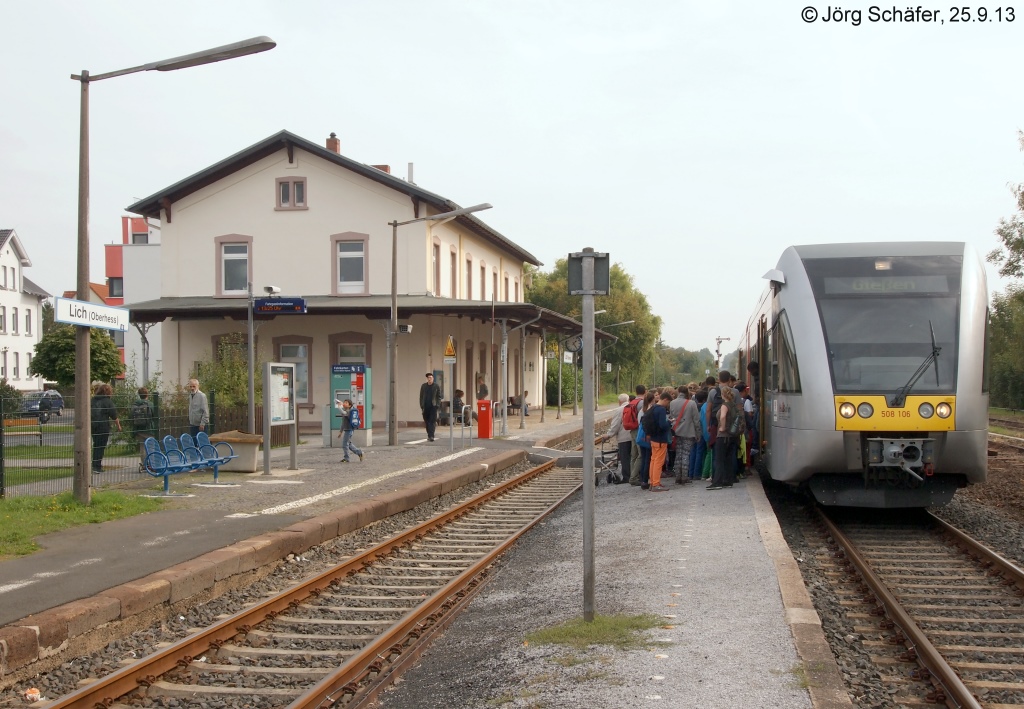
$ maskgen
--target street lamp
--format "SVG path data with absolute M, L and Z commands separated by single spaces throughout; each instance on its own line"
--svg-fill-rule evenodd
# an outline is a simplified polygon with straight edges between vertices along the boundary
M 388 357 L 387 361 L 389 382 L 388 399 L 388 446 L 397 446 L 396 374 L 398 317 L 397 312 L 397 227 L 417 222 L 447 220 L 458 216 L 492 208 L 491 204 L 483 203 L 478 205 L 433 215 L 400 222 L 396 220 L 388 223 L 393 229 L 391 269 L 391 315 L 389 328 L 387 332 L 388 342 Z
M 78 221 L 77 244 L 77 299 L 87 300 L 89 290 L 89 233 L 88 228 L 89 206 L 89 86 L 91 82 L 144 71 L 171 71 L 240 57 L 272 49 L 277 44 L 267 36 L 259 36 L 254 38 L 182 56 L 125 69 L 93 75 L 84 69 L 80 75 L 72 74 L 71 79 L 81 82 Z M 74 463 L 74 476 L 73 489 L 76 500 L 84 504 L 90 503 L 91 468 L 89 464 L 91 418 L 89 405 L 91 376 L 90 357 L 90 328 L 78 325 L 76 332 Z

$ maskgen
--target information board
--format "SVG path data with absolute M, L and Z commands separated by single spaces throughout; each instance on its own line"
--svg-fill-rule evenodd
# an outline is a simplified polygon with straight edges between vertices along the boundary
M 269 408 L 271 425 L 294 423 L 295 419 L 294 374 L 294 364 L 288 363 L 267 363 L 268 373 L 266 380 L 268 390 L 265 394 L 265 401 Z

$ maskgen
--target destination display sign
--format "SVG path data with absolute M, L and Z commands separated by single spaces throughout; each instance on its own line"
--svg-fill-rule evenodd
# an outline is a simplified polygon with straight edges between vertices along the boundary
M 829 295 L 860 294 L 926 294 L 949 293 L 948 278 L 944 275 L 910 275 L 906 276 L 876 276 L 824 277 L 824 292 Z
M 304 298 L 256 298 L 254 301 L 254 314 L 304 314 L 307 312 L 306 301 Z

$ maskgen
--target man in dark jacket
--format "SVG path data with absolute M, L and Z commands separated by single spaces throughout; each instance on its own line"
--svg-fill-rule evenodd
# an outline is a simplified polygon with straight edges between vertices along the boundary
M 438 411 L 441 401 L 441 394 L 440 387 L 435 383 L 433 374 L 428 372 L 426 375 L 426 382 L 421 385 L 419 400 L 420 406 L 428 437 L 428 441 L 434 441 L 434 437 Z

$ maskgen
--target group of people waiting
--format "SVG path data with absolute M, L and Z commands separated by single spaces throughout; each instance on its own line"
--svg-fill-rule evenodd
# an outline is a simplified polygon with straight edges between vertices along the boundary
M 91 469 L 94 474 L 103 473 L 103 460 L 114 427 L 119 433 L 123 430 L 119 412 L 113 398 L 113 387 L 107 383 L 98 382 L 93 385 L 90 403 L 90 431 L 92 442 Z M 143 473 L 146 457 L 145 440 L 157 435 L 155 410 L 147 387 L 139 387 L 129 413 L 129 423 L 139 451 L 139 470 Z M 201 431 L 206 431 L 210 419 L 207 395 L 200 390 L 198 380 L 192 378 L 186 386 L 188 409 L 187 414 L 190 434 L 194 437 Z
M 619 405 L 606 432 L 599 440 L 615 440 L 618 445 L 619 482 L 628 482 L 645 490 L 660 492 L 669 489 L 661 483 L 664 475 L 674 477 L 676 484 L 691 484 L 699 480 L 709 480 L 708 490 L 731 488 L 736 480 L 750 474 L 752 457 L 758 453 L 758 406 L 749 387 L 725 369 L 716 377 L 709 376 L 702 385 L 695 382 L 680 386 L 648 390 L 642 385 L 636 386 L 636 395 L 619 394 Z M 759 371 L 757 362 L 751 362 L 746 369 L 755 379 Z

